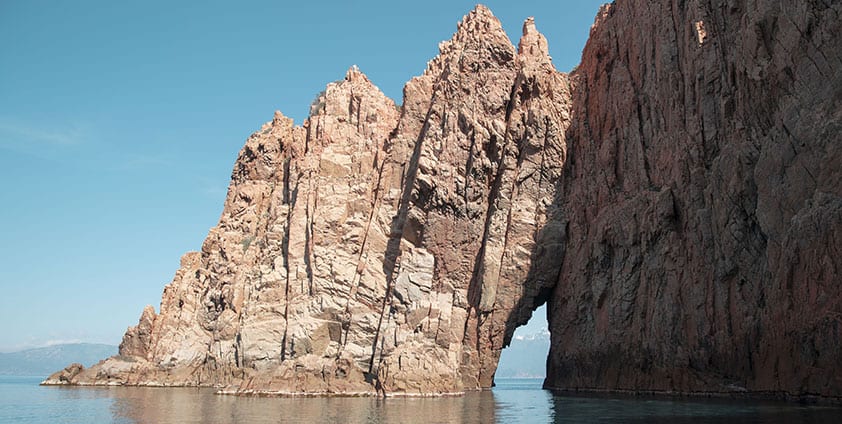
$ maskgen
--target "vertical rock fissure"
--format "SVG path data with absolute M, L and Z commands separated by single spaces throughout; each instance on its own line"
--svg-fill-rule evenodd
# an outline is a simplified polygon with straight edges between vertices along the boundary
M 375 156 L 373 165 L 376 172 L 376 181 L 375 186 L 372 192 L 371 210 L 368 217 L 360 246 L 360 251 L 357 257 L 357 265 L 355 274 L 352 283 L 351 294 L 346 305 L 346 312 L 351 299 L 357 300 L 357 294 L 364 270 L 365 263 L 364 263 L 369 235 L 371 229 L 371 225 L 375 218 L 380 204 L 380 195 L 383 173 L 385 166 L 385 160 L 380 159 L 380 154 L 383 150 L 379 150 Z
M 502 142 L 497 151 L 500 156 L 497 160 L 495 175 L 488 194 L 488 204 L 486 212 L 481 245 L 477 255 L 477 259 L 472 283 L 476 285 L 479 297 L 477 307 L 480 312 L 489 312 L 493 304 L 493 289 L 491 285 L 496 285 L 498 281 L 486 281 L 486 272 L 489 265 L 486 257 L 489 239 L 498 209 L 502 206 L 498 203 L 501 193 L 503 176 L 507 169 L 506 160 L 508 153 L 510 117 L 514 106 L 514 100 L 518 85 L 517 77 L 510 91 L 506 106 L 505 125 Z M 496 142 L 497 138 L 493 136 L 489 143 Z M 481 324 L 479 319 L 477 323 L 478 329 Z M 499 278 L 499 272 L 496 277 Z M 505 239 L 503 243 L 505 247 Z
M 318 207 L 319 186 L 317 184 L 314 189 L 313 198 L 311 202 L 310 197 L 310 192 L 308 189 L 308 200 L 305 211 L 305 230 L 304 259 L 306 276 L 308 285 L 307 285 L 306 289 L 309 296 L 313 296 L 313 273 L 312 264 L 314 251 L 313 250 L 313 221 L 313 217 Z
M 375 384 L 381 384 L 376 376 L 375 362 L 382 363 L 382 349 L 380 359 L 378 359 L 377 348 L 384 320 L 389 310 L 394 287 L 395 273 L 399 272 L 401 252 L 400 245 L 403 235 L 403 228 L 408 214 L 411 197 L 414 187 L 424 140 L 430 125 L 430 120 L 436 100 L 436 91 L 434 91 L 420 132 L 416 140 L 403 181 L 403 189 L 398 206 L 398 210 L 390 226 L 390 233 L 384 257 L 384 270 L 386 278 L 386 291 L 381 312 L 373 339 L 371 356 L 368 373 L 375 380 Z
M 286 224 L 284 228 L 284 239 L 282 259 L 286 272 L 286 277 L 284 291 L 284 304 L 283 315 L 284 325 L 281 344 L 281 361 L 286 360 L 286 355 L 288 343 L 289 317 L 289 313 L 291 277 L 291 268 L 289 247 L 290 233 L 292 226 L 292 222 L 293 212 L 297 204 L 300 183 L 300 179 L 296 179 L 295 183 L 295 187 L 290 195 L 285 195 L 289 200 L 287 208 Z M 285 190 L 289 191 L 289 185 L 286 185 Z
M 468 195 L 470 184 L 470 176 L 472 172 L 476 139 L 475 128 L 471 127 L 469 138 L 470 139 L 468 152 L 468 156 L 465 167 L 465 182 L 462 197 L 465 208 L 465 216 L 469 216 L 468 212 L 469 210 L 469 202 Z

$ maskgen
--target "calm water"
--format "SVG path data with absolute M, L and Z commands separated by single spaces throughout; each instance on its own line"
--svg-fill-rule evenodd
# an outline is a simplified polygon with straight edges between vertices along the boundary
M 540 389 L 541 380 L 503 380 L 493 391 L 473 394 L 455 398 L 410 399 L 334 398 L 270 398 L 219 396 L 206 389 L 123 388 L 70 388 L 37 386 L 41 378 L 0 376 L 0 423 L 288 423 L 420 423 L 424 422 L 463 423 L 619 422 L 664 423 L 842 423 L 842 409 L 777 403 L 600 398 L 556 396 Z

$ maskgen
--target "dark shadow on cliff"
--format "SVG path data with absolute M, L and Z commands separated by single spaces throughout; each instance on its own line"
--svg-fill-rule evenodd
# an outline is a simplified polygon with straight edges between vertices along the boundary
M 546 318 L 550 332 L 553 327 L 551 307 L 551 298 L 558 284 L 565 253 L 567 238 L 567 222 L 561 206 L 564 198 L 564 181 L 567 174 L 567 167 L 565 167 L 562 176 L 556 184 L 556 189 L 552 203 L 547 210 L 547 220 L 543 227 L 538 230 L 535 236 L 535 246 L 530 256 L 530 268 L 523 283 L 524 289 L 523 295 L 518 301 L 506 321 L 503 348 L 508 347 L 517 328 L 528 323 L 534 311 L 542 305 L 547 304 Z
M 376 332 L 373 339 L 372 354 L 366 379 L 380 390 L 379 381 L 375 381 L 379 362 L 377 348 L 384 319 L 390 304 L 395 279 L 400 270 L 400 264 L 399 260 L 401 253 L 400 247 L 412 197 L 414 185 L 418 169 L 424 140 L 430 126 L 430 120 L 436 100 L 436 92 L 434 92 L 424 119 L 423 125 L 413 146 L 412 153 L 406 166 L 406 170 L 402 182 L 402 191 L 397 213 L 392 219 L 390 226 L 390 231 L 384 256 L 383 269 L 386 279 L 386 292 L 384 296 L 382 311 Z M 396 141 L 394 131 L 383 150 L 391 151 Z

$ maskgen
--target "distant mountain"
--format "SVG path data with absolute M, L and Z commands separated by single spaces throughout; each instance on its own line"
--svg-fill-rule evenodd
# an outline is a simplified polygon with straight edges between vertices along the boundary
M 71 363 L 78 362 L 87 367 L 117 353 L 117 346 L 102 344 L 79 343 L 55 345 L 46 347 L 29 349 L 10 353 L 0 353 L 0 375 L 41 376 L 47 377 L 52 373 L 65 367 Z
M 523 335 L 517 334 L 513 337 L 511 345 L 503 350 L 501 356 L 495 378 L 544 378 L 546 374 L 546 361 L 550 344 L 549 333 L 545 328 L 537 332 Z

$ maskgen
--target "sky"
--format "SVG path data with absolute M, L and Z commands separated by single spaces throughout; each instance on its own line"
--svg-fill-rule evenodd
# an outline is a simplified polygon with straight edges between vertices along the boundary
M 338 1 L 281 2 L 277 1 L 169 1 L 117 2 L 110 0 L 51 1 L 33 0 L 1 0 L 0 5 L 0 177 L 2 181 L 0 211 L 0 352 L 77 341 L 118 344 L 126 328 L 136 323 L 145 304 L 159 305 L 163 287 L 171 280 L 183 252 L 198 250 L 209 229 L 218 222 L 234 161 L 246 138 L 278 110 L 302 123 L 313 98 L 330 82 L 342 78 L 349 67 L 356 64 L 385 94 L 400 102 L 403 83 L 424 71 L 427 61 L 436 56 L 438 43 L 451 37 L 459 20 L 475 6 L 473 1 L 440 0 L 421 2 L 383 1 L 360 2 Z M 575 67 L 601 1 L 486 1 L 516 43 L 525 17 L 534 16 L 539 30 L 547 37 L 555 66 L 565 72 Z M 542 309 L 528 329 L 546 326 Z

